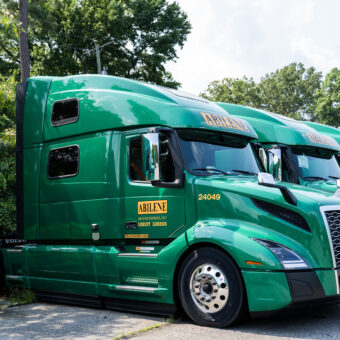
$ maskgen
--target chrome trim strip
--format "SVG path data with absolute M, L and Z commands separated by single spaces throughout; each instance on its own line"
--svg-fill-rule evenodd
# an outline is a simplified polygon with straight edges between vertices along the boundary
M 321 206 L 320 209 L 322 217 L 323 217 L 324 223 L 326 227 L 328 237 L 331 250 L 332 257 L 333 261 L 333 267 L 335 268 L 337 267 L 334 250 L 333 244 L 332 240 L 329 226 L 325 212 L 328 211 L 340 210 L 340 205 L 331 205 L 327 206 Z M 339 270 L 334 270 L 335 274 L 335 279 L 337 291 L 337 294 L 340 294 L 339 279 L 339 278 L 338 274 Z
M 157 288 L 148 287 L 138 286 L 121 285 L 117 285 L 116 287 L 115 285 L 115 289 L 120 290 L 130 290 L 146 292 L 150 293 L 154 292 Z
M 3 248 L 6 249 L 7 252 L 22 252 L 23 250 L 24 249 L 19 249 L 7 248 Z
M 5 278 L 11 280 L 16 280 L 21 281 L 23 279 L 22 276 L 14 275 L 6 275 Z
M 171 237 L 178 232 L 181 228 L 185 226 L 185 224 L 182 225 L 169 235 L 168 237 Z
M 157 257 L 157 254 L 143 253 L 119 253 L 118 256 L 121 257 L 153 257 L 153 258 Z

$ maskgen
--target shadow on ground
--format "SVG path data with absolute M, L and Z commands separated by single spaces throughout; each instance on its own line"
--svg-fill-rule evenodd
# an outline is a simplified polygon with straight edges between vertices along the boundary
M 122 334 L 126 334 L 152 325 L 164 321 L 162 318 L 128 313 L 123 313 L 100 309 L 94 309 L 71 306 L 39 303 L 27 305 L 18 306 L 0 310 L 0 339 L 71 339 L 109 339 Z
M 329 305 L 321 308 L 297 311 L 293 311 L 289 314 L 272 317 L 252 319 L 246 321 L 236 326 L 226 329 L 216 329 L 194 325 L 189 319 L 183 317 L 174 324 L 169 326 L 147 332 L 131 338 L 131 340 L 135 339 L 144 340 L 153 340 L 160 339 L 164 340 L 181 339 L 196 339 L 204 337 L 206 339 L 245 339 L 249 340 L 284 339 L 340 339 L 340 305 Z
M 83 339 L 87 340 L 94 339 L 112 339 L 118 335 L 125 334 L 161 323 L 164 319 L 157 317 L 99 309 L 93 309 L 63 305 L 37 303 L 29 305 L 19 306 L 0 310 L 0 339 Z M 139 334 L 130 339 L 138 339 L 163 340 L 203 338 L 208 339 L 252 339 L 340 339 L 340 305 L 331 305 L 316 309 L 292 312 L 288 315 L 265 318 L 251 319 L 229 329 L 217 329 L 197 326 L 183 316 L 173 324 Z

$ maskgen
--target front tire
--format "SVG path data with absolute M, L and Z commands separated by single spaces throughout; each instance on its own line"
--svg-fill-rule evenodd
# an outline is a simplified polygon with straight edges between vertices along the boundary
M 245 311 L 245 298 L 243 282 L 239 270 L 230 257 L 220 250 L 208 247 L 204 247 L 196 250 L 189 254 L 182 264 L 179 274 L 179 297 L 183 307 L 188 316 L 196 323 L 203 326 L 222 327 L 226 327 L 240 320 Z

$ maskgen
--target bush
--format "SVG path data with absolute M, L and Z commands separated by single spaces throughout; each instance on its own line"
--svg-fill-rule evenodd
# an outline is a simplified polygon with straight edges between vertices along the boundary
M 16 135 L 14 127 L 15 127 L 15 87 L 16 85 L 14 77 L 6 78 L 0 77 L 0 238 L 4 237 L 6 233 L 15 231 L 16 227 L 16 168 L 15 151 Z
M 14 129 L 7 129 L 0 133 L 0 238 L 10 231 L 15 231 L 16 225 L 16 177 L 15 170 L 16 172 L 15 147 L 16 135 Z

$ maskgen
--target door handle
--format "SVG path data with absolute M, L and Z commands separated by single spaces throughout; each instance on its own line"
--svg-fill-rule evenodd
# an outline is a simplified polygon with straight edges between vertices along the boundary
M 137 222 L 133 221 L 131 222 L 126 222 L 125 224 L 125 228 L 128 229 L 137 229 L 138 225 L 137 227 Z

